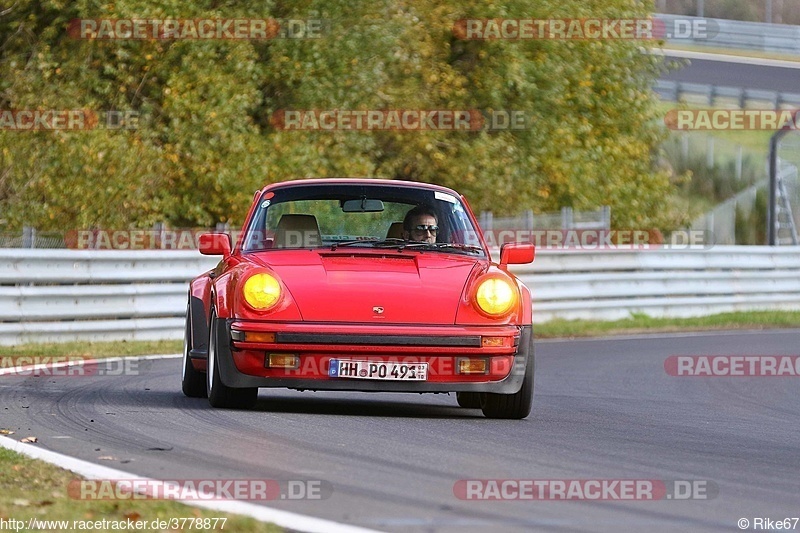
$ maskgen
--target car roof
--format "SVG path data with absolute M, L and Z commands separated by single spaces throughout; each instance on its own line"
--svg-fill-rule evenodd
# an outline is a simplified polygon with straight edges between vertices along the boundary
M 279 182 L 267 185 L 260 191 L 261 193 L 271 190 L 287 187 L 305 186 L 328 185 L 334 184 L 339 185 L 352 185 L 385 186 L 404 187 L 437 191 L 453 194 L 457 197 L 462 197 L 459 193 L 449 188 L 434 184 L 400 180 L 369 178 L 311 178 Z

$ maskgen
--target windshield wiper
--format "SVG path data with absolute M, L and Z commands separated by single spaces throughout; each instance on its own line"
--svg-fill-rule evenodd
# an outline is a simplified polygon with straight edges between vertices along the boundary
M 384 240 L 359 240 L 338 242 L 331 244 L 331 251 L 335 251 L 339 247 L 351 246 L 358 244 L 368 244 L 374 247 L 397 247 L 397 250 L 402 252 L 405 248 L 416 249 L 426 249 L 439 250 L 450 249 L 472 253 L 483 254 L 483 248 L 473 245 L 457 243 L 432 243 L 413 241 L 407 241 L 397 238 L 389 238 Z
M 405 247 L 412 248 L 420 248 L 441 250 L 444 249 L 451 249 L 473 253 L 483 253 L 483 248 L 473 245 L 457 243 L 443 243 L 410 242 L 405 244 Z
M 374 246 L 392 246 L 401 245 L 405 243 L 402 239 L 392 238 L 382 240 L 356 240 L 350 241 L 336 242 L 331 245 L 331 251 L 335 251 L 339 247 L 351 246 L 358 244 L 368 244 Z

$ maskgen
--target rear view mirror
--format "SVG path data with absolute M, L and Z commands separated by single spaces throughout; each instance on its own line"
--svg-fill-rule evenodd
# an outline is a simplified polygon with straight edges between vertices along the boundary
M 384 211 L 384 203 L 378 199 L 373 199 L 362 198 L 358 199 L 347 200 L 343 202 L 342 207 L 343 212 L 380 212 Z

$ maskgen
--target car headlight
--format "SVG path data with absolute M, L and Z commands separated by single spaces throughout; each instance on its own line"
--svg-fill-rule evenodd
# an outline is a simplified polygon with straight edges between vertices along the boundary
M 490 278 L 481 282 L 476 292 L 475 299 L 478 306 L 483 312 L 492 315 L 501 315 L 509 311 L 515 303 L 517 298 L 515 288 L 510 283 L 503 279 L 497 278 Z
M 253 309 L 264 310 L 273 307 L 278 301 L 281 295 L 281 286 L 277 279 L 272 275 L 265 273 L 258 273 L 249 277 L 245 282 L 242 289 L 245 300 Z

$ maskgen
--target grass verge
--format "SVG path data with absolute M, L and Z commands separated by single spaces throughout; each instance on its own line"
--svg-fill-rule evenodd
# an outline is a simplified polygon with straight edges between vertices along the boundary
M 153 520 L 167 520 L 177 518 L 212 519 L 227 519 L 224 523 L 224 530 L 258 533 L 277 533 L 284 530 L 274 525 L 263 523 L 251 518 L 191 507 L 176 502 L 160 500 L 103 500 L 87 501 L 72 499 L 67 492 L 70 481 L 82 478 L 70 472 L 41 461 L 32 459 L 0 447 L 0 518 L 8 531 L 11 519 L 24 522 L 17 530 L 26 530 L 30 519 L 45 521 L 69 521 L 69 526 L 64 528 L 52 523 L 48 526 L 40 523 L 40 531 L 78 531 L 72 521 L 121 521 L 146 522 L 149 526 L 140 530 L 159 531 L 180 531 L 180 528 L 150 528 Z M 221 531 L 222 520 L 217 521 L 215 529 L 209 527 L 203 528 L 203 521 L 194 520 L 192 531 Z M 109 527 L 91 528 L 99 531 L 113 530 Z M 208 520 L 209 526 L 214 522 Z
M 628 334 L 717 330 L 740 330 L 794 328 L 800 327 L 800 311 L 749 311 L 747 312 L 736 312 L 689 318 L 655 318 L 642 314 L 633 314 L 628 318 L 616 321 L 563 320 L 558 319 L 534 326 L 535 338 L 559 338 L 605 336 Z
M 19 357 L 77 357 L 97 358 L 141 355 L 182 353 L 183 347 L 183 340 L 166 340 L 162 341 L 131 341 L 97 342 L 37 343 L 10 346 L 0 346 L 0 357 L 7 360 L 13 360 Z

